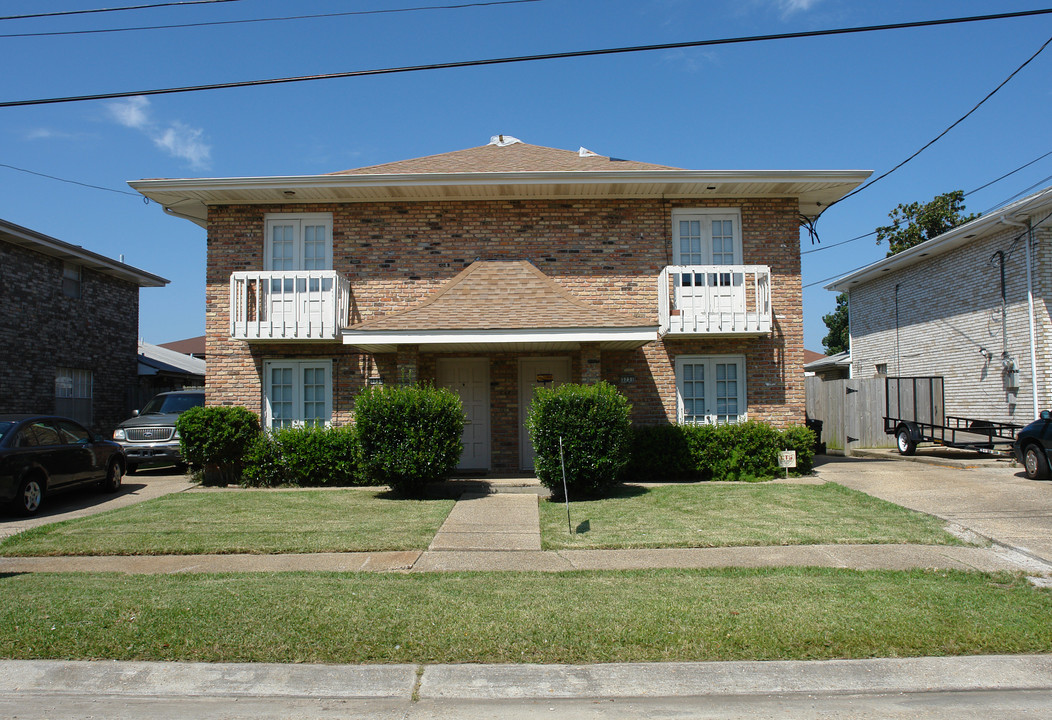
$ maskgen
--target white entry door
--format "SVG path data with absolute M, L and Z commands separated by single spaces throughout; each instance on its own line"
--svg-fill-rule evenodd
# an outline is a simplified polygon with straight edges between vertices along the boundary
M 570 382 L 571 362 L 569 357 L 556 357 L 552 358 L 520 358 L 519 377 L 520 469 L 533 471 L 535 452 L 525 424 L 528 409 L 532 401 L 535 387 L 552 387 Z
M 450 389 L 459 395 L 465 412 L 466 420 L 462 438 L 463 452 L 457 468 L 463 470 L 484 470 L 490 468 L 490 408 L 489 385 L 489 360 L 484 358 L 474 359 L 449 358 L 437 360 L 437 385 Z

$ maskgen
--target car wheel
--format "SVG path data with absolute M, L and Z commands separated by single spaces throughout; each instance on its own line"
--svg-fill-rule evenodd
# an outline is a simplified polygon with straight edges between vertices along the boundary
M 1047 479 L 1049 476 L 1049 465 L 1045 454 L 1040 447 L 1032 443 L 1027 446 L 1023 454 L 1025 472 L 1028 478 L 1035 479 Z
M 21 481 L 15 501 L 15 511 L 21 516 L 29 516 L 38 512 L 42 504 L 44 495 L 44 483 L 38 475 L 31 475 L 26 477 Z
M 916 448 L 916 444 L 908 427 L 900 427 L 896 435 L 897 443 L 897 448 L 901 455 L 914 455 Z
M 106 492 L 114 493 L 120 490 L 123 472 L 123 466 L 120 460 L 114 459 L 109 465 L 103 487 Z

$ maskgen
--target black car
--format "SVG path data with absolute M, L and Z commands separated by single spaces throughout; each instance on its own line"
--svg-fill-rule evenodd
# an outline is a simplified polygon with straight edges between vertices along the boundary
M 1013 444 L 1013 449 L 1016 457 L 1023 466 L 1027 476 L 1032 479 L 1047 479 L 1050 475 L 1048 452 L 1052 444 L 1052 412 L 1046 410 L 1041 412 L 1039 419 L 1032 422 L 1019 431 Z
M 97 484 L 110 493 L 119 490 L 126 465 L 124 453 L 119 445 L 92 433 L 73 420 L 63 417 L 36 415 L 0 415 L 0 501 L 22 515 L 32 515 L 38 511 L 47 495 L 87 484 Z
M 127 458 L 127 469 L 130 475 L 141 465 L 183 465 L 178 434 L 174 427 L 179 415 L 190 408 L 204 405 L 205 393 L 202 389 L 166 392 L 159 394 L 153 398 L 133 417 L 120 423 L 113 433 L 113 439 L 123 447 Z

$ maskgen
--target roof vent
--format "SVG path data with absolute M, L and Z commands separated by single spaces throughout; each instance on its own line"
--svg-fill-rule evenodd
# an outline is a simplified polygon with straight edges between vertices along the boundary
M 581 158 L 587 157 L 602 157 L 598 154 L 583 147 L 580 147 L 578 153 Z
M 492 136 L 490 139 L 489 145 L 494 145 L 498 147 L 504 147 L 523 142 L 515 137 L 502 135 Z

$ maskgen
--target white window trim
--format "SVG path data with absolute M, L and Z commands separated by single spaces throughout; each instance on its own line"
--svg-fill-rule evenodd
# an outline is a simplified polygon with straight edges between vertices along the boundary
M 681 262 L 681 255 L 679 231 L 679 221 L 700 217 L 709 224 L 704 226 L 708 235 L 707 260 L 702 265 L 712 264 L 712 255 L 711 220 L 731 220 L 734 224 L 734 247 L 735 265 L 745 264 L 743 253 L 741 212 L 740 208 L 678 208 L 672 210 L 673 265 L 684 265 L 689 263 Z
M 324 367 L 326 371 L 326 387 L 325 391 L 326 399 L 325 414 L 327 418 L 323 424 L 328 428 L 332 423 L 333 381 L 331 359 L 276 359 L 263 361 L 263 391 L 264 427 L 272 430 L 273 415 L 271 405 L 271 398 L 273 394 L 271 382 L 271 370 L 275 368 L 293 368 L 293 390 L 294 396 L 293 400 L 295 416 L 293 427 L 304 427 L 302 370 L 306 367 Z
M 675 365 L 676 404 L 677 422 L 684 423 L 684 400 L 682 392 L 683 372 L 683 366 L 688 363 L 695 364 L 703 362 L 709 367 L 713 367 L 715 363 L 736 363 L 738 367 L 738 394 L 739 410 L 737 422 L 748 420 L 748 413 L 746 379 L 746 364 L 744 355 L 710 355 L 696 354 L 694 355 L 680 355 L 676 357 Z M 706 390 L 706 405 L 710 403 L 709 390 L 715 386 L 715 374 L 706 370 L 705 386 Z M 706 423 L 715 423 L 716 412 L 708 412 L 712 408 L 706 407 Z
M 332 239 L 333 217 L 332 213 L 266 213 L 264 217 L 264 231 L 265 235 L 264 252 L 264 270 L 272 270 L 272 235 L 271 228 L 275 225 L 295 224 L 297 227 L 295 240 L 297 257 L 297 269 L 303 269 L 303 225 L 325 225 L 326 256 L 328 260 L 328 267 L 322 269 L 333 270 L 333 243 Z

